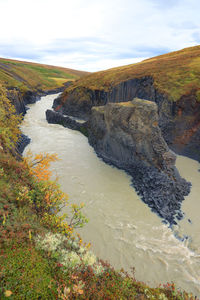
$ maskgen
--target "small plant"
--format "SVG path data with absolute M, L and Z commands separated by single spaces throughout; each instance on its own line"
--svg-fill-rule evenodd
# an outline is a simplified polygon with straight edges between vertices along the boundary
M 46 251 L 51 252 L 51 257 L 55 258 L 59 263 L 63 267 L 69 270 L 75 269 L 76 268 L 80 269 L 84 269 L 91 266 L 95 274 L 98 275 L 105 271 L 103 267 L 94 254 L 85 247 L 80 246 L 80 240 L 77 239 L 66 237 L 60 234 L 56 234 L 49 232 L 44 236 L 39 235 L 35 238 L 36 248 Z

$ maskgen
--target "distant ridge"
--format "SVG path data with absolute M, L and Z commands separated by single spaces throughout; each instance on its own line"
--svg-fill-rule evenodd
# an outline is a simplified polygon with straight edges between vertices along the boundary
M 135 78 L 152 77 L 154 81 L 154 85 L 160 92 L 169 96 L 174 100 L 179 99 L 182 95 L 190 93 L 191 90 L 200 91 L 200 46 L 194 46 L 177 51 L 147 59 L 141 62 L 124 66 L 93 73 L 83 78 L 80 78 L 69 90 L 75 89 L 77 87 L 84 87 L 93 90 L 97 89 L 100 90 L 108 91 L 122 82 Z
M 124 102 L 133 100 L 135 97 L 152 101 L 157 104 L 159 117 L 159 126 L 162 132 L 164 138 L 170 148 L 177 153 L 181 154 L 200 161 L 200 151 L 199 147 L 200 143 L 200 46 L 195 46 L 155 57 L 151 58 L 135 64 L 119 67 L 91 74 L 79 79 L 72 84 L 62 93 L 61 97 L 54 102 L 54 109 L 64 114 L 71 115 L 85 119 L 89 118 L 93 106 L 100 106 L 112 102 Z
M 80 71 L 67 68 L 35 63 L 3 58 L 0 58 L 0 82 L 4 84 L 8 88 L 15 87 L 22 91 L 33 90 L 44 90 L 42 91 L 54 89 L 62 86 L 68 81 L 73 81 L 79 78 L 88 74 L 88 72 Z

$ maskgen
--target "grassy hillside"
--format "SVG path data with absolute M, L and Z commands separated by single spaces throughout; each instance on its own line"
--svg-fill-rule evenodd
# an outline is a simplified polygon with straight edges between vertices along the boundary
M 197 92 L 198 97 L 200 101 L 200 46 L 196 46 L 194 47 L 186 48 L 182 50 L 162 55 L 148 59 L 138 63 L 94 73 L 80 79 L 67 89 L 68 92 L 77 87 L 85 87 L 94 90 L 96 89 L 108 91 L 114 86 L 124 81 L 135 78 L 141 78 L 145 76 L 149 76 L 153 77 L 155 86 L 159 91 L 164 93 L 171 97 L 174 100 L 179 99 L 181 95 L 185 95 L 193 91 Z
M 23 91 L 25 91 L 29 89 L 34 90 L 48 90 L 60 87 L 66 82 L 75 80 L 89 73 L 87 72 L 79 71 L 66 68 L 52 66 L 41 64 L 20 61 L 8 59 L 0 58 L 0 82 L 4 84 L 5 86 L 10 87 L 16 87 Z

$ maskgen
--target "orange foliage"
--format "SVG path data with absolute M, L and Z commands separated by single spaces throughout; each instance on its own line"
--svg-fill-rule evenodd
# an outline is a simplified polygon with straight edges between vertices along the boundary
M 55 161 L 58 160 L 57 154 L 41 153 L 35 155 L 35 156 L 29 151 L 26 156 L 25 161 L 27 164 L 30 170 L 30 173 L 35 176 L 38 180 L 39 181 L 45 180 L 49 180 L 52 173 L 49 169 L 50 165 L 50 163 Z

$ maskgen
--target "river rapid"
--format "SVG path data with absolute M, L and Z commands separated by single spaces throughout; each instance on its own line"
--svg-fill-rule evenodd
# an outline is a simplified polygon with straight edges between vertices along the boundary
M 23 132 L 31 138 L 31 143 L 25 148 L 24 156 L 29 149 L 34 153 L 44 152 L 57 153 L 60 160 L 52 164 L 53 176 L 58 176 L 61 187 L 69 196 L 70 202 L 85 203 L 84 212 L 89 219 L 89 223 L 80 230 L 80 234 L 85 242 L 91 242 L 94 253 L 101 258 L 108 261 L 118 269 L 123 268 L 129 272 L 131 267 L 135 267 L 135 275 L 138 280 L 144 281 L 152 286 L 158 286 L 159 284 L 173 281 L 179 287 L 200 297 L 200 183 L 199 162 L 182 156 L 177 157 L 177 167 L 181 175 L 192 183 L 192 191 L 183 203 L 182 209 L 186 216 L 172 230 L 162 223 L 162 220 L 143 203 L 131 185 L 131 178 L 123 171 L 104 163 L 101 159 L 97 157 L 93 149 L 88 143 L 87 138 L 80 133 L 54 124 L 48 124 L 45 118 L 45 110 L 51 108 L 53 101 L 58 95 L 43 96 L 37 103 L 30 105 L 21 127 Z

